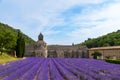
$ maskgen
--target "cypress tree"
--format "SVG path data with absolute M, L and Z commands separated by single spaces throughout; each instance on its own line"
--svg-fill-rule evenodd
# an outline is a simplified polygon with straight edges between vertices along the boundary
M 24 56 L 25 50 L 25 41 L 23 37 L 22 38 L 22 44 L 21 42 L 22 46 L 22 58 Z
M 21 32 L 20 31 L 19 29 L 18 31 L 18 36 L 16 48 L 16 56 L 19 57 L 23 57 L 24 56 L 25 48 L 25 42 Z

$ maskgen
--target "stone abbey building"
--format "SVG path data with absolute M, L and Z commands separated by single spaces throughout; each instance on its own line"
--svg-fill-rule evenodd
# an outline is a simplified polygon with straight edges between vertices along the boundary
M 92 48 L 88 49 L 89 57 L 89 58 L 93 58 L 94 57 L 90 55 L 95 52 L 96 52 L 96 51 L 101 53 L 103 55 L 97 58 L 102 59 L 108 58 L 113 59 L 120 59 L 120 46 L 110 46 L 108 47 L 102 47 Z
M 92 58 L 94 57 L 90 55 L 93 55 L 91 54 L 97 51 L 101 53 L 102 55 L 102 56 L 98 58 L 100 59 L 104 59 L 110 57 L 108 58 L 115 59 L 120 59 L 120 46 L 116 46 L 104 47 L 91 48 L 89 49 L 85 46 L 80 46 L 64 45 L 47 45 L 45 41 L 43 39 L 43 35 L 40 33 L 39 37 L 38 35 L 38 40 L 34 45 L 30 45 L 26 46 L 26 50 L 25 54 L 26 58 L 27 56 L 31 57 L 35 56 L 33 57 L 42 57 L 55 58 L 59 57 L 60 58 Z
M 86 46 L 79 46 L 65 45 L 47 45 L 45 41 L 43 39 L 43 35 L 40 33 L 39 37 L 38 35 L 38 40 L 34 45 L 30 45 L 26 46 L 26 49 L 25 56 L 27 56 L 31 57 L 29 56 L 33 57 L 31 56 L 39 57 L 58 58 L 56 57 L 65 58 L 88 58 L 89 54 L 88 56 L 88 50 Z

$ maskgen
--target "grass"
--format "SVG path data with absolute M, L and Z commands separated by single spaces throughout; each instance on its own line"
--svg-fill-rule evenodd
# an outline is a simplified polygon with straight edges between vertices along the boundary
M 16 58 L 9 55 L 5 53 L 1 54 L 3 55 L 0 55 L 0 64 L 4 64 L 4 63 L 16 60 L 19 60 L 21 58 Z

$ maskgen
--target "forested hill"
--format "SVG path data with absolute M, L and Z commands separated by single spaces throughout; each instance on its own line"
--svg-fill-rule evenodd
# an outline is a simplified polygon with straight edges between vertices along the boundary
M 18 30 L 19 29 L 15 29 L 6 24 L 0 23 L 0 43 L 4 42 L 3 41 L 3 40 L 7 42 L 7 41 L 11 40 L 11 43 L 7 45 L 13 45 L 11 46 L 16 45 L 17 36 Z M 28 45 L 29 44 L 33 44 L 35 41 L 23 33 L 21 32 L 25 40 L 25 44 Z
M 107 34 L 108 35 L 101 36 L 97 38 L 88 38 L 88 40 L 86 40 L 82 43 L 78 44 L 79 45 L 85 45 L 89 48 L 98 47 L 113 46 L 117 46 L 120 45 L 120 30 L 118 30 L 118 31 Z

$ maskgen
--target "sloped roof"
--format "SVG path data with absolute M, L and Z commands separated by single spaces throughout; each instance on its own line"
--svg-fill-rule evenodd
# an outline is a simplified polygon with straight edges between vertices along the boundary
M 120 46 L 111 46 L 107 47 L 103 47 L 91 48 L 88 50 L 97 50 L 110 49 L 120 49 Z
M 77 46 L 65 45 L 49 45 L 47 46 L 48 50 L 53 49 L 58 50 L 62 50 L 60 49 L 65 50 L 69 49 L 73 50 L 82 49 L 86 49 L 88 47 L 84 46 Z

